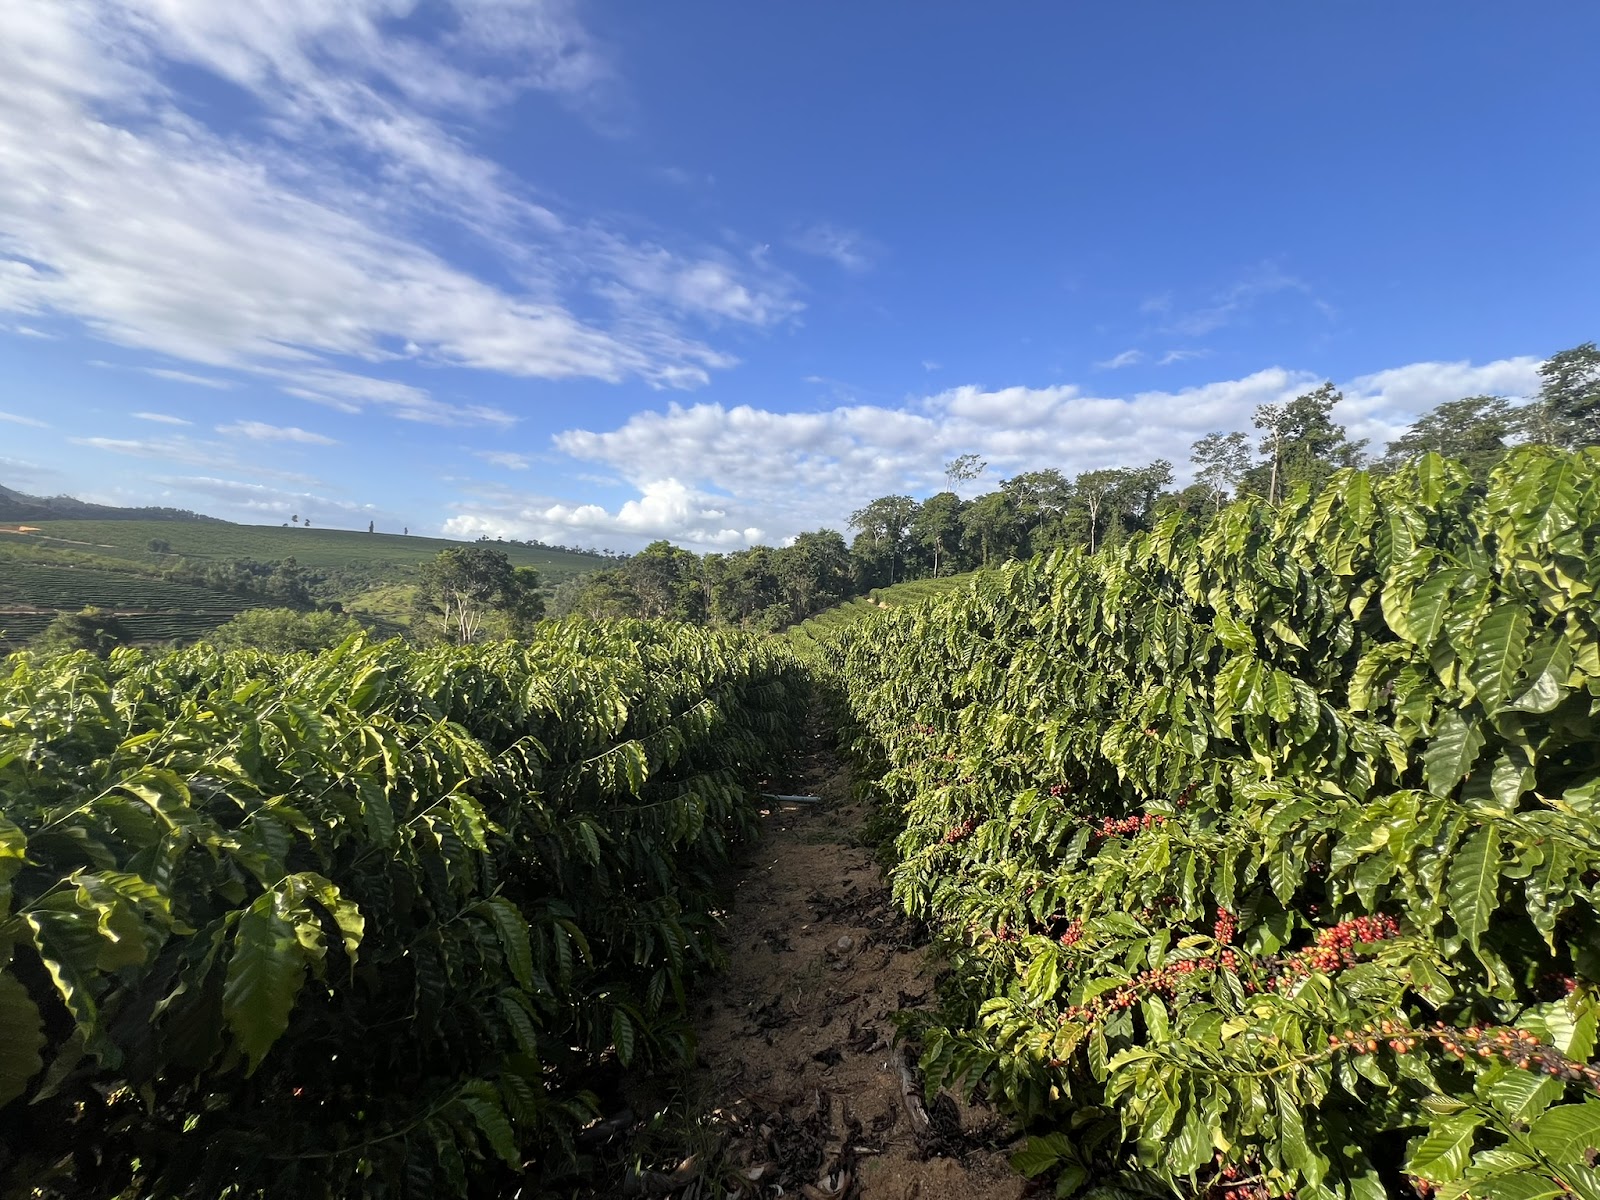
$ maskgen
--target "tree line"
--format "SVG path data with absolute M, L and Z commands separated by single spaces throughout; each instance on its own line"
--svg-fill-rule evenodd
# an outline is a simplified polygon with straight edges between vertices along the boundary
M 662 540 L 606 569 L 557 587 L 549 605 L 553 613 L 579 612 L 592 617 L 651 617 L 777 630 L 854 595 L 895 582 L 959 573 L 1066 545 L 1093 551 L 1122 542 L 1174 509 L 1204 514 L 1244 494 L 1279 502 L 1302 486 L 1316 492 L 1335 471 L 1362 465 L 1386 472 L 1428 450 L 1462 462 L 1480 479 L 1511 445 L 1529 441 L 1568 449 L 1600 444 L 1600 351 L 1590 342 L 1554 355 L 1541 366 L 1539 395 L 1522 405 L 1500 396 L 1475 396 L 1449 401 L 1422 415 L 1378 456 L 1369 453 L 1366 441 L 1353 439 L 1332 414 L 1345 396 L 1330 382 L 1285 402 L 1260 405 L 1252 414 L 1252 431 L 1214 431 L 1192 444 L 1193 484 L 1176 490 L 1174 464 L 1163 458 L 1138 467 L 1102 467 L 1070 476 L 1053 468 L 1023 472 L 968 500 L 960 492 L 983 476 L 988 465 L 973 453 L 945 464 L 946 488 L 920 501 L 908 495 L 881 496 L 849 515 L 853 540 L 827 529 L 801 534 L 790 546 L 698 555 Z
M 851 540 L 831 528 L 802 533 L 788 545 L 700 555 L 663 540 L 547 592 L 532 568 L 516 568 L 485 540 L 445 550 L 423 568 L 409 636 L 421 642 L 469 643 L 487 637 L 521 637 L 544 615 L 580 614 L 595 619 L 641 617 L 764 631 L 779 630 L 873 588 L 909 580 L 951 575 L 1066 546 L 1090 551 L 1119 544 L 1175 509 L 1204 515 L 1245 494 L 1277 503 L 1303 487 L 1315 492 L 1342 467 L 1367 466 L 1386 473 L 1427 450 L 1461 462 L 1480 480 L 1512 444 L 1536 443 L 1571 449 L 1600 444 L 1600 351 L 1592 341 L 1557 354 L 1541 364 L 1539 394 L 1522 404 L 1494 395 L 1451 400 L 1422 415 L 1377 456 L 1332 416 L 1344 395 L 1329 382 L 1286 402 L 1259 405 L 1252 415 L 1253 431 L 1211 431 L 1190 448 L 1195 482 L 1176 490 L 1174 464 L 1162 458 L 1143 466 L 1095 468 L 1070 477 L 1053 467 L 1023 472 L 968 500 L 960 494 L 988 470 L 977 454 L 963 454 L 945 465 L 947 488 L 920 501 L 908 495 L 879 496 L 850 515 Z M 180 561 L 163 571 L 167 577 L 276 601 L 286 609 L 249 617 L 238 632 L 244 643 L 279 650 L 327 645 L 353 627 L 330 620 L 314 630 L 294 612 L 314 607 L 312 588 L 322 579 L 290 559 L 280 563 Z M 88 637 L 74 625 L 72 643 L 104 651 L 106 636 Z

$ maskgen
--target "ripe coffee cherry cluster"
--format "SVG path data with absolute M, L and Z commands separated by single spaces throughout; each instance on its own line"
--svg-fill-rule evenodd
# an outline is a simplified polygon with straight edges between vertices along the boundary
M 1083 924 L 1081 919 L 1074 919 L 1061 935 L 1059 939 L 1060 944 L 1065 947 L 1073 947 L 1083 939 Z
M 1600 1092 L 1600 1066 L 1579 1063 L 1566 1057 L 1525 1030 L 1475 1027 L 1462 1031 L 1434 1031 L 1446 1051 L 1461 1059 L 1473 1056 L 1481 1058 L 1498 1057 L 1521 1069 L 1570 1082 L 1578 1082 Z M 1396 1038 L 1404 1045 L 1407 1039 Z
M 1232 951 L 1224 951 L 1221 956 L 1184 959 L 1142 972 L 1121 987 L 1081 1005 L 1069 1006 L 1058 1019 L 1063 1024 L 1073 1020 L 1092 1025 L 1113 1013 L 1129 1009 L 1146 995 L 1156 995 L 1166 999 L 1174 998 L 1181 982 L 1196 973 L 1218 969 L 1235 970 L 1238 961 Z
M 935 727 L 931 725 L 914 723 L 906 727 L 909 732 L 922 736 L 931 736 L 935 735 L 937 731 Z
M 1049 786 L 1048 793 L 1052 798 L 1058 798 L 1068 793 L 1072 790 L 1070 785 L 1065 782 Z
M 1232 942 L 1236 931 L 1236 917 L 1226 908 L 1219 908 L 1217 918 L 1214 926 L 1213 935 L 1216 941 L 1225 945 Z
M 1161 814 L 1137 816 L 1122 819 L 1104 818 L 1095 830 L 1095 836 L 1102 839 L 1135 834 L 1166 823 L 1167 818 Z
M 966 839 L 972 833 L 976 826 L 976 821 L 972 818 L 968 818 L 946 832 L 943 839 L 945 844 L 956 844 Z
M 1472 1026 L 1462 1030 L 1439 1022 L 1427 1029 L 1419 1029 L 1386 1019 L 1329 1038 L 1329 1050 L 1373 1054 L 1384 1046 L 1397 1054 L 1408 1053 L 1429 1042 L 1437 1043 L 1445 1052 L 1463 1060 L 1498 1058 L 1517 1068 L 1569 1082 L 1580 1082 L 1600 1092 L 1600 1066 L 1582 1064 L 1568 1058 L 1527 1031 L 1513 1028 Z
M 1399 924 L 1392 916 L 1358 916 L 1318 932 L 1312 946 L 1288 957 L 1279 964 L 1272 986 L 1279 988 L 1315 971 L 1332 974 L 1354 961 L 1353 949 L 1356 945 L 1381 941 L 1398 936 L 1400 932 Z

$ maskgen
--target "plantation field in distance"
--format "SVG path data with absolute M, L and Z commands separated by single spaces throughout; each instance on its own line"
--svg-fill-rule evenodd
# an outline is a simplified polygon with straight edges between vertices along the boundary
M 802 642 L 818 640 L 829 632 L 874 613 L 885 607 L 892 608 L 915 603 L 958 590 L 970 584 L 981 572 L 973 571 L 960 574 L 908 581 L 870 590 L 866 595 L 854 597 L 818 613 L 788 630 L 788 635 Z
M 461 542 L 438 538 L 317 528 L 242 525 L 212 520 L 111 520 L 0 521 L 0 654 L 20 648 L 43 631 L 56 614 L 92 606 L 116 615 L 133 642 L 187 641 L 200 638 L 244 610 L 273 602 L 201 584 L 161 578 L 161 572 L 180 563 L 281 562 L 291 558 L 320 582 L 312 588 L 318 602 L 341 601 L 386 637 L 402 630 L 422 564 Z M 585 553 L 495 542 L 515 567 L 535 567 L 545 588 L 602 566 L 608 559 Z
M 0 611 L 36 609 L 76 611 L 87 605 L 113 612 L 178 611 L 228 616 L 262 602 L 213 589 L 128 571 L 104 570 L 67 564 L 60 565 L 8 560 L 0 571 Z
M 335 529 L 246 525 L 213 521 L 45 520 L 28 522 L 22 528 L 38 531 L 21 534 L 0 532 L 0 547 L 14 543 L 76 551 L 126 560 L 145 567 L 157 566 L 165 556 L 152 553 L 148 547 L 152 540 L 168 542 L 173 555 L 198 560 L 247 558 L 268 561 L 294 557 L 301 566 L 313 570 L 346 570 L 411 580 L 417 567 L 445 549 L 464 543 L 448 539 Z M 538 568 L 542 582 L 549 586 L 604 565 L 605 558 L 587 553 L 495 542 L 495 548 L 504 552 L 514 566 Z M 17 524 L 0 523 L 0 530 L 18 528 Z

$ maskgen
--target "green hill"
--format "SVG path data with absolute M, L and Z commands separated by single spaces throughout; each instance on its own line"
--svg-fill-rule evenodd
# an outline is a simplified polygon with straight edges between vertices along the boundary
M 168 554 L 196 560 L 254 559 L 268 561 L 292 558 L 308 570 L 347 573 L 364 577 L 364 588 L 413 580 L 420 564 L 459 542 L 446 539 L 317 528 L 241 525 L 212 520 L 186 521 L 117 519 L 113 520 L 29 520 L 23 533 L 0 531 L 0 541 L 49 548 L 78 551 L 148 567 L 159 566 Z M 537 567 L 543 583 L 551 585 L 603 566 L 609 561 L 599 555 L 496 541 L 495 548 L 504 552 L 514 566 Z M 150 549 L 151 542 L 165 543 L 171 549 L 158 554 Z
M 138 510 L 101 510 L 120 514 L 96 519 L 36 519 L 0 521 L 0 653 L 17 648 L 39 634 L 58 612 L 73 612 L 90 605 L 114 613 L 135 642 L 197 639 L 246 608 L 282 602 L 238 594 L 203 578 L 194 583 L 162 577 L 180 566 L 190 576 L 204 574 L 191 569 L 235 562 L 280 563 L 292 558 L 304 572 L 317 603 L 339 602 L 387 634 L 402 629 L 422 564 L 461 542 L 426 537 L 298 527 L 240 525 L 205 517 L 137 517 Z M 495 542 L 514 566 L 536 568 L 543 586 L 549 587 L 607 564 L 603 556 L 528 545 Z M 8 490 L 0 499 L 0 510 L 36 500 Z M 75 505 L 80 502 L 58 497 L 51 505 Z
M 41 497 L 19 492 L 0 484 L 0 521 L 12 522 L 51 519 L 141 520 L 210 522 L 218 519 L 202 516 L 191 511 L 162 507 L 121 508 L 90 503 L 67 496 Z
M 120 614 L 157 611 L 186 611 L 199 614 L 228 616 L 260 602 L 211 589 L 126 571 L 112 571 L 72 565 L 50 565 L 37 562 L 0 560 L 0 610 L 42 609 L 75 611 L 89 605 Z

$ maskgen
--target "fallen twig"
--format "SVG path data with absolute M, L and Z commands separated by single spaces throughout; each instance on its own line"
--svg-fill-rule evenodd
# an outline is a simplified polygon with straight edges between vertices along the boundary
M 900 1077 L 902 1102 L 911 1124 L 914 1133 L 919 1139 L 931 1130 L 931 1120 L 924 1105 L 921 1094 L 922 1089 L 904 1051 L 896 1059 Z

